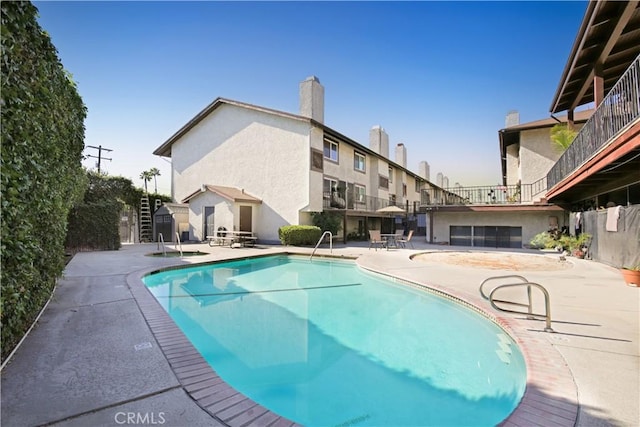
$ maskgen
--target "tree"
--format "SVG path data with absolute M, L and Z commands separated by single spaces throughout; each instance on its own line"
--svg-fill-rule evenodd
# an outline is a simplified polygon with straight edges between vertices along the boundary
M 153 167 L 148 171 L 151 176 L 152 176 L 154 180 L 154 184 L 155 188 L 154 193 L 157 194 L 157 176 L 160 176 L 161 174 L 159 169 L 155 167 Z
M 564 123 L 559 123 L 552 127 L 550 135 L 551 141 L 558 151 L 562 152 L 566 151 L 576 137 L 577 133 L 575 130 L 569 127 Z
M 147 186 L 147 182 L 151 180 L 153 178 L 153 174 L 152 176 L 151 171 L 143 171 L 140 176 L 140 180 L 141 178 L 144 182 L 145 193 L 149 192 L 148 191 Z

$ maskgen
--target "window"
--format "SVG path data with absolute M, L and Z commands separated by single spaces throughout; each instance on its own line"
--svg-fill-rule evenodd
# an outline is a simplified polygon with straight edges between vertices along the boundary
M 326 193 L 330 193 L 335 190 L 337 190 L 338 182 L 339 181 L 329 178 L 324 178 L 323 188 L 323 192 Z
M 326 140 L 324 140 L 324 158 L 326 158 L 333 161 L 338 162 L 338 144 L 332 141 Z
M 393 169 L 394 168 L 390 167 L 388 169 L 388 177 L 389 183 L 393 183 Z
M 365 203 L 366 201 L 366 188 L 367 187 L 356 184 L 354 185 L 355 201 L 358 203 Z
M 380 175 L 379 176 L 379 187 L 381 188 L 388 189 L 389 187 L 389 180 L 387 177 Z
M 323 154 L 320 150 L 311 149 L 311 170 L 322 172 L 323 170 Z
M 358 171 L 365 172 L 365 157 L 362 153 L 354 152 L 354 169 Z
M 402 187 L 402 191 L 403 197 L 406 197 L 407 195 L 407 188 L 406 184 L 403 184 Z
M 415 182 L 415 192 L 419 192 L 418 193 L 421 191 L 422 183 L 420 180 L 416 179 Z

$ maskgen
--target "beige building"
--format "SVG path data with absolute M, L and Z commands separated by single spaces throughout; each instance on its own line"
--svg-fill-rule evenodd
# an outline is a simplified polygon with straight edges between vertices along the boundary
M 324 125 L 324 88 L 316 77 L 311 77 L 300 83 L 300 114 L 293 114 L 222 98 L 216 99 L 155 150 L 154 154 L 172 158 L 172 196 L 175 201 L 189 204 L 189 239 L 202 240 L 222 227 L 228 230 L 251 231 L 258 235 L 259 242 L 278 243 L 278 228 L 285 225 L 312 224 L 312 212 L 334 211 L 343 218 L 342 238 L 364 238 L 368 229 L 396 229 L 395 221 L 387 215 L 376 213 L 379 208 L 394 204 L 414 212 L 421 203 L 424 189 L 434 195 L 442 191 L 422 176 L 407 169 L 407 149 L 401 142 L 395 146 L 395 160 L 389 159 L 389 138 L 383 128 L 376 126 L 371 129 L 369 148 Z

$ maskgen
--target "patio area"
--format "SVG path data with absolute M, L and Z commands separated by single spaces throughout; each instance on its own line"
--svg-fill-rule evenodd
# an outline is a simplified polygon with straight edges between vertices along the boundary
M 79 253 L 69 263 L 52 299 L 36 325 L 2 371 L 2 424 L 9 425 L 110 426 L 126 424 L 159 424 L 170 426 L 241 425 L 239 417 L 228 421 L 213 417 L 199 406 L 186 389 L 154 332 L 145 306 L 130 283 L 137 275 L 167 266 L 284 252 L 310 254 L 313 249 L 276 246 L 248 248 L 210 247 L 207 243 L 184 245 L 185 250 L 207 252 L 205 256 L 178 258 L 145 256 L 158 250 L 156 244 L 126 245 L 119 251 Z M 547 356 L 559 364 L 546 372 L 539 371 L 527 391 L 529 401 L 518 410 L 518 417 L 510 420 L 512 425 L 533 425 L 626 426 L 637 425 L 639 415 L 639 326 L 640 289 L 626 286 L 618 270 L 602 264 L 571 258 L 569 268 L 512 271 L 409 259 L 412 254 L 470 249 L 425 244 L 414 238 L 415 249 L 368 250 L 368 242 L 333 247 L 332 256 L 357 257 L 361 267 L 450 293 L 496 316 L 526 342 L 525 351 L 539 368 Z M 553 334 L 542 333 L 544 322 L 524 320 L 523 316 L 498 313 L 479 297 L 478 286 L 484 278 L 502 274 L 520 274 L 546 287 L 550 294 Z M 329 248 L 325 244 L 317 251 L 317 255 L 329 255 Z M 567 377 L 555 376 L 553 372 L 568 372 Z M 282 420 L 270 418 L 272 422 L 288 425 Z M 524 255 L 533 251 L 509 251 Z M 547 412 L 539 407 L 556 408 Z

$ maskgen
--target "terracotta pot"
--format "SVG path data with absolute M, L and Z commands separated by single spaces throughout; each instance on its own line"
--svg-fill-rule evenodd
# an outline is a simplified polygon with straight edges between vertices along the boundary
M 620 270 L 627 285 L 633 286 L 640 287 L 640 270 L 634 270 L 624 269 L 625 268 L 621 269 Z

